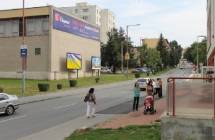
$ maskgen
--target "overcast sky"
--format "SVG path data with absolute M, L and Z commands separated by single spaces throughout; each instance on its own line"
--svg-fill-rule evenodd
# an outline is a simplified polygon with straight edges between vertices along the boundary
M 198 35 L 206 35 L 206 23 L 207 19 L 206 10 L 206 0 L 26 0 L 26 6 L 29 7 L 43 6 L 48 4 L 53 5 L 57 7 L 66 6 L 74 6 L 76 2 L 83 2 L 83 1 L 100 6 L 102 8 L 107 8 L 114 12 L 117 20 L 117 27 L 122 27 L 125 29 L 126 25 L 135 24 L 142 24 L 138 27 L 129 27 L 129 35 L 131 39 L 136 45 L 140 44 L 140 38 L 157 38 L 162 31 L 164 37 L 171 41 L 172 40 L 177 40 L 183 47 L 187 47 L 194 41 Z M 21 8 L 22 6 L 22 0 L 5 0 L 7 1 L 1 2 L 0 9 Z

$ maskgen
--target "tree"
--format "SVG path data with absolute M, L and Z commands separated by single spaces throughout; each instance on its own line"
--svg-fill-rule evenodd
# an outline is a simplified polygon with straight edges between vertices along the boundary
M 157 48 L 156 46 L 157 49 L 160 53 L 161 61 L 164 67 L 168 66 L 169 54 L 166 47 L 164 43 L 164 39 L 162 34 L 160 34 L 160 37 L 159 42 Z
M 157 50 L 152 48 L 148 48 L 147 51 L 147 57 L 144 59 L 146 59 L 145 62 L 147 66 L 148 67 L 153 68 L 151 69 L 156 70 L 160 64 L 161 63 L 160 52 Z
M 204 41 L 199 42 L 201 43 L 195 42 L 192 44 L 191 43 L 191 47 L 188 47 L 185 52 L 184 54 L 184 58 L 185 58 L 189 61 L 195 64 L 197 64 L 197 46 L 198 48 L 198 53 L 199 59 L 198 57 L 199 64 L 202 63 L 204 64 L 202 65 L 206 65 L 207 61 L 207 55 L 206 57 L 207 53 L 206 51 L 207 49 L 206 40 L 202 40 Z
M 170 58 L 169 65 L 172 66 L 176 66 L 179 62 L 182 55 L 182 48 L 178 43 L 178 42 L 174 40 L 175 41 L 171 41 L 170 44 L 171 49 L 170 52 Z

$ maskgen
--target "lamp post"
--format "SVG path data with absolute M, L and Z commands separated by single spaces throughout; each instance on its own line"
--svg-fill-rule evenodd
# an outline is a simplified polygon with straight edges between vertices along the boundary
M 203 35 L 199 35 L 198 37 L 197 35 L 197 73 L 199 73 L 199 58 L 198 49 L 199 45 L 198 42 L 199 38 L 203 38 L 206 39 L 207 37 Z
M 140 24 L 136 24 L 132 25 L 127 25 L 126 27 L 127 41 L 126 53 L 125 60 L 126 58 L 127 68 L 127 73 L 126 71 L 127 75 L 127 79 L 128 77 L 128 66 L 129 62 L 128 64 L 129 60 L 129 53 L 128 49 L 129 43 L 129 37 L 128 34 L 129 36 L 128 32 L 129 33 L 128 31 L 129 27 L 134 26 L 140 26 Z

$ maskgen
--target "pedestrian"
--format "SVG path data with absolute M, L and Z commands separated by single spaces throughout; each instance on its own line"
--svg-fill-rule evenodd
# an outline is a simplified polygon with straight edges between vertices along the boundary
M 147 90 L 147 95 L 153 95 L 153 89 L 152 80 L 148 80 L 150 81 L 148 82 L 146 92 Z
M 95 117 L 95 112 L 96 98 L 94 92 L 94 88 L 90 88 L 86 96 L 85 97 L 84 101 L 87 103 L 87 110 L 86 114 L 87 118 L 94 117 Z
M 155 96 L 158 92 L 157 87 L 158 89 L 158 84 L 153 78 L 152 81 L 153 89 L 153 93 Z
M 139 84 L 137 83 L 135 83 L 133 91 L 134 100 L 133 103 L 133 111 L 136 111 L 134 110 L 138 111 L 139 103 L 140 91 Z
M 159 89 L 159 94 L 158 95 L 160 99 L 162 96 L 162 82 L 161 78 L 158 79 Z

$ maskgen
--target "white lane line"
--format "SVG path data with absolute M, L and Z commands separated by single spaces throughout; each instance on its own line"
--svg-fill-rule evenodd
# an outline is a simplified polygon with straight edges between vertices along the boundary
M 57 110 L 55 109 L 61 109 L 70 107 L 76 105 L 76 103 L 72 103 L 74 104 L 70 104 L 62 106 L 54 107 L 53 109 Z
M 0 124 L 3 123 L 14 120 L 21 119 L 27 117 L 27 115 L 24 115 L 20 116 L 7 119 L 0 121 Z

